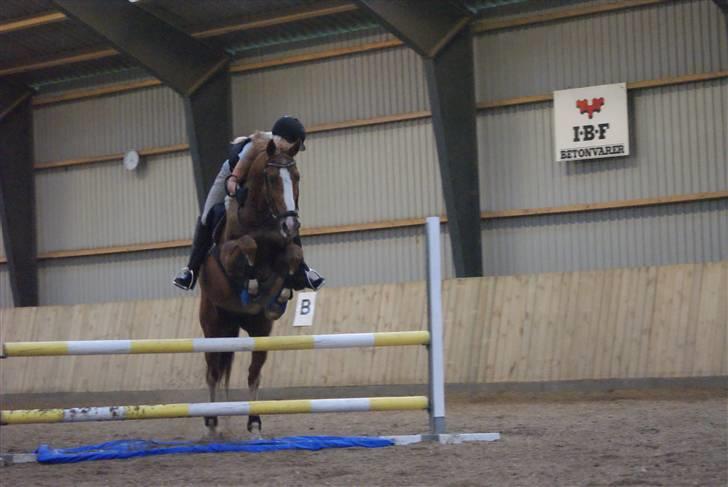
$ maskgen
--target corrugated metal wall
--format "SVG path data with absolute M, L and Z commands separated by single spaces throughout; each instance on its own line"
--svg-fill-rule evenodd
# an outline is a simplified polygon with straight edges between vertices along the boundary
M 422 280 L 426 278 L 426 244 L 424 227 L 411 227 L 393 230 L 383 230 L 303 238 L 306 259 L 327 277 L 328 286 L 337 287 L 381 283 L 393 283 L 405 281 Z M 442 226 L 441 242 L 444 278 L 450 278 L 454 276 L 449 237 L 446 226 Z
M 148 89 L 41 107 L 34 109 L 34 147 L 36 161 L 51 161 L 124 152 L 133 149 L 186 143 L 185 121 L 182 99 L 170 89 L 165 87 L 156 87 Z
M 67 304 L 146 299 L 155 299 L 182 295 L 169 284 L 177 269 L 187 258 L 186 248 L 169 250 L 43 261 L 40 267 L 40 299 L 42 303 Z M 375 231 L 327 236 L 308 237 L 303 240 L 307 258 L 326 276 L 331 286 L 337 287 L 400 281 L 421 280 L 425 278 L 425 241 L 423 228 L 414 227 L 388 231 Z M 445 278 L 453 276 L 447 233 L 443 226 L 442 240 Z M 2 300 L 3 284 L 0 280 L 0 298 Z M 7 303 L 11 303 L 8 287 Z M 0 279 L 4 270 L 0 267 Z
M 234 127 L 236 132 L 246 134 L 258 129 L 268 129 L 280 114 L 295 114 L 308 126 L 337 121 L 369 118 L 386 115 L 427 110 L 429 106 L 422 62 L 413 50 L 399 48 L 316 62 L 258 71 L 233 77 L 233 101 Z
M 544 216 L 496 220 L 482 223 L 483 254 L 486 275 L 505 275 L 529 273 L 573 271 L 578 270 L 645 266 L 692 262 L 708 262 L 728 259 L 728 200 L 722 200 L 664 206 L 602 211 L 588 213 Z
M 551 102 L 512 107 L 487 111 L 479 116 L 478 129 L 480 168 L 481 207 L 490 211 L 517 208 L 534 208 L 724 190 L 728 188 L 728 80 L 723 80 L 635 91 L 629 93 L 633 154 L 628 157 L 593 161 L 554 163 L 553 126 L 553 112 Z
M 9 277 L 9 273 L 8 269 L 6 265 L 0 265 L 0 308 L 5 307 L 12 307 L 13 305 L 12 291 L 10 285 Z
M 725 18 L 712 0 L 675 1 L 645 7 L 497 31 L 476 37 L 474 48 L 476 60 L 476 96 L 478 100 L 491 100 L 549 93 L 554 90 L 611 83 L 650 80 L 687 74 L 725 70 L 728 66 L 728 48 Z
M 312 135 L 307 150 L 298 157 L 302 175 L 300 201 L 303 227 L 312 227 L 371 222 L 445 213 L 440 188 L 440 177 L 430 120 L 422 120 L 389 125 L 383 125 L 316 134 Z
M 629 157 L 589 162 L 555 163 L 553 159 L 553 115 L 551 102 L 484 111 L 478 117 L 481 207 L 489 211 L 519 208 L 535 208 L 724 190 L 728 189 L 728 81 L 723 80 L 634 91 L 629 94 L 633 154 Z M 556 89 L 628 81 L 637 81 L 724 70 L 728 67 L 728 46 L 725 22 L 717 7 L 710 1 L 685 1 L 488 33 L 475 39 L 477 100 L 484 101 L 548 93 Z M 516 218 L 483 223 L 484 264 L 486 274 L 512 274 L 719 260 L 728 258 L 728 203 L 724 200 L 649 208 L 616 210 L 593 213 Z
M 39 272 L 39 297 L 42 304 L 67 304 L 146 299 L 153 299 L 178 295 L 170 283 L 177 269 L 186 259 L 186 249 L 169 250 L 45 261 L 41 264 Z
M 36 174 L 36 187 L 39 252 L 101 247 L 189 238 L 197 209 L 190 157 L 188 152 L 149 157 L 134 171 L 125 170 L 120 162 L 99 164 L 41 171 Z
M 322 48 L 329 49 L 342 49 L 351 48 L 377 42 L 390 40 L 396 38 L 382 29 L 377 27 L 362 31 L 338 32 L 330 35 L 322 36 L 322 31 L 317 32 L 318 37 L 307 40 L 294 41 L 274 46 L 259 47 L 246 50 L 240 54 L 242 63 L 254 63 L 287 57 L 320 52 Z
M 728 85 L 725 80 L 631 92 L 633 156 L 608 161 L 561 164 L 552 161 L 550 104 L 545 103 L 480 112 L 478 119 L 483 210 L 552 206 L 727 189 L 726 157 Z M 488 33 L 475 37 L 477 99 L 481 101 L 546 93 L 556 89 L 728 69 L 728 45 L 725 22 L 711 0 L 675 2 Z M 496 274 L 676 263 L 726 258 L 726 205 L 725 201 L 572 215 L 521 218 L 482 223 L 486 272 Z M 430 120 L 424 120 L 311 134 L 309 150 L 299 156 L 303 176 L 301 204 L 304 226 L 312 227 L 419 217 L 444 212 Z M 125 173 L 117 162 L 36 173 L 40 252 L 190 238 L 196 211 L 188 154 L 151 157 L 139 173 Z M 282 113 L 296 114 L 310 125 L 429 109 L 421 60 L 406 48 L 397 48 L 240 74 L 233 77 L 234 128 L 240 134 L 267 127 Z M 35 109 L 35 159 L 44 161 L 121 152 L 129 149 L 182 143 L 186 140 L 181 99 L 165 87 L 142 90 Z M 173 272 L 185 261 L 185 249 L 41 262 L 41 299 L 44 304 L 107 301 L 171 296 L 177 293 L 168 283 Z M 307 259 L 328 276 L 332 286 L 422 279 L 423 241 L 417 228 L 305 238 Z M 387 34 L 367 33 L 336 36 L 329 45 L 300 45 L 300 53 L 391 38 Z M 452 276 L 448 237 L 445 232 L 446 275 Z M 250 61 L 289 54 L 259 52 Z M 0 305 L 5 305 L 2 281 L 6 266 L 0 266 Z

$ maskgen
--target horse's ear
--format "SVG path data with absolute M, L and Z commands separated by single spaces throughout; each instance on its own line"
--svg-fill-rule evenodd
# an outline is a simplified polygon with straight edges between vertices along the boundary
M 302 143 L 300 139 L 298 139 L 295 143 L 288 151 L 288 155 L 293 158 L 299 151 L 301 147 Z
M 271 139 L 268 144 L 266 148 L 267 153 L 269 157 L 272 157 L 276 152 L 277 148 L 275 142 Z

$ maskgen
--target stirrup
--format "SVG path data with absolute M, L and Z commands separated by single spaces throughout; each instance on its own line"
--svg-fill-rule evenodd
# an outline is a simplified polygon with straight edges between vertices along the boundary
M 316 270 L 307 266 L 307 268 L 304 273 L 306 286 L 314 291 L 317 291 L 324 286 L 326 281 L 324 277 L 319 274 Z

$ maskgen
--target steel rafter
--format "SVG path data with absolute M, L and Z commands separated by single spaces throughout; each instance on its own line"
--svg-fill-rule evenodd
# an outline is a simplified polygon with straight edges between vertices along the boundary
M 18 306 L 38 306 L 37 234 L 36 229 L 35 194 L 33 167 L 32 107 L 31 102 L 32 90 L 23 86 L 19 86 L 0 80 L 0 220 L 2 224 L 4 243 L 14 304 Z
M 395 2 L 388 0 L 359 0 L 360 4 L 380 20 L 384 26 L 422 56 L 424 61 L 444 197 L 447 211 L 456 277 L 482 276 L 483 272 L 476 125 L 476 118 L 472 37 L 468 24 L 473 14 L 458 3 L 439 0 L 399 0 Z

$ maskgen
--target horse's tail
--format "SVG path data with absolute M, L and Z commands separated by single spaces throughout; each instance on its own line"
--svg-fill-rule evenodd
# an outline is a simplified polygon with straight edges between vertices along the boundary
M 207 383 L 212 387 L 216 387 L 221 381 L 226 391 L 228 390 L 233 361 L 234 361 L 234 352 L 212 352 L 205 354 L 207 365 Z

